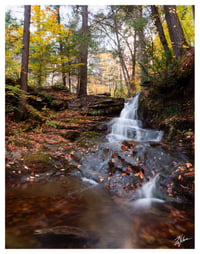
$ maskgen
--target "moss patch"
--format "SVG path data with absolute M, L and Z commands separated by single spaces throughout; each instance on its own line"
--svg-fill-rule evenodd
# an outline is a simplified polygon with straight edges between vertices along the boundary
M 50 170 L 55 168 L 53 164 L 52 159 L 50 155 L 45 153 L 36 153 L 38 154 L 33 154 L 25 155 L 24 157 L 24 161 L 27 166 L 31 169 L 38 172 L 46 172 L 44 171 Z
M 76 144 L 77 142 L 78 146 L 86 148 L 100 144 L 99 143 L 101 138 L 97 132 L 93 131 L 86 131 L 88 132 L 84 132 L 78 140 L 77 138 Z

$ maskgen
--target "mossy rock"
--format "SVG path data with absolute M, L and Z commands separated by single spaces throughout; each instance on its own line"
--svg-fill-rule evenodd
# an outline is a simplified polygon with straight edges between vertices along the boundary
M 86 148 L 87 148 L 91 147 L 95 145 L 95 146 L 102 142 L 102 138 L 100 134 L 94 131 L 86 131 L 88 132 L 84 132 L 79 139 L 76 140 L 76 144 L 81 147 Z
M 75 130 L 69 130 L 63 133 L 61 133 L 61 137 L 62 136 L 66 139 L 71 140 L 69 141 L 73 142 L 80 137 L 81 133 L 79 131 Z
M 93 131 L 86 131 L 88 132 L 84 132 L 82 136 L 82 137 L 87 138 L 91 139 L 89 138 L 95 138 L 99 136 L 99 134 L 97 132 Z
M 51 170 L 56 168 L 55 167 L 53 161 L 50 155 L 45 153 L 36 153 L 38 154 L 33 154 L 25 155 L 24 158 L 24 162 L 30 169 L 35 171 L 36 172 L 43 172 Z

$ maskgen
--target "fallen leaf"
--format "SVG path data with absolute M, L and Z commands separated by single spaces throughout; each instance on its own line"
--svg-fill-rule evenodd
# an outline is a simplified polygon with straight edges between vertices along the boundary
M 133 175 L 138 176 L 142 179 L 144 178 L 144 175 L 141 171 Z

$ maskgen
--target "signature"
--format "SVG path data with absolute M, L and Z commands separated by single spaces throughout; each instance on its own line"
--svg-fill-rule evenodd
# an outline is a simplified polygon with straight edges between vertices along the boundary
M 186 235 L 179 235 L 181 236 L 177 236 L 175 239 L 175 241 L 174 245 L 180 247 L 183 242 L 187 241 L 192 239 L 193 238 L 188 238 L 184 236 Z

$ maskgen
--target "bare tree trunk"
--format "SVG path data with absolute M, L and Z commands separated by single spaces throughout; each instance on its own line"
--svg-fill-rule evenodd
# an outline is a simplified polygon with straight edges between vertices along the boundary
M 64 69 L 65 65 L 63 61 L 63 46 L 62 39 L 60 38 L 59 42 L 60 46 L 59 44 L 60 48 L 61 63 L 62 69 L 62 76 L 63 86 L 66 87 L 66 77 Z M 59 25 L 61 24 L 60 17 L 60 5 L 58 5 L 56 6 L 58 10 L 57 15 L 57 20 Z
M 133 85 L 132 83 L 133 92 L 135 92 L 135 81 L 136 67 L 136 55 L 137 51 L 136 44 L 136 32 L 134 32 L 134 51 L 132 57 L 132 79 Z
M 168 45 L 164 32 L 162 24 L 160 18 L 158 10 L 158 7 L 154 5 L 151 6 L 152 17 L 154 21 L 157 31 L 159 35 L 160 40 L 163 46 L 165 53 L 167 57 L 167 59 L 170 59 L 172 57 L 171 52 Z
M 193 17 L 195 20 L 195 5 L 192 5 Z
M 172 43 L 173 50 L 176 57 L 176 58 L 180 58 L 183 54 L 185 50 L 184 47 L 187 48 L 188 46 L 188 45 L 184 36 L 184 34 L 178 17 L 176 11 L 176 6 L 174 5 L 164 5 L 165 15 L 165 16 L 167 23 L 171 41 Z
M 71 86 L 71 73 L 69 71 L 68 76 L 68 82 L 69 92 L 71 92 L 72 91 Z
M 30 27 L 30 18 L 31 6 L 29 5 L 25 5 L 24 17 L 25 17 L 24 21 L 24 25 L 23 42 L 22 57 L 21 74 L 21 89 L 25 91 L 27 91 L 27 90 L 28 84 L 27 86 L 28 78 L 28 65 L 29 51 L 30 33 L 29 29 Z
M 147 57 L 145 53 L 145 47 L 146 47 L 145 43 L 144 30 L 144 26 L 141 21 L 141 23 L 136 31 L 137 31 L 137 33 L 139 42 L 138 47 L 138 59 L 139 63 L 140 63 L 144 66 L 146 65 L 147 61 Z M 143 17 L 142 5 L 138 5 L 137 8 L 137 17 L 138 21 L 140 21 L 144 18 Z M 141 69 L 140 67 L 140 78 L 141 80 L 144 75 L 145 77 L 145 74 L 142 67 Z
M 39 54 L 39 69 L 37 75 L 37 83 L 38 87 L 41 87 L 42 83 L 42 67 L 43 61 L 42 50 L 40 49 L 41 50 Z M 39 42 L 40 46 L 42 44 L 41 31 L 41 19 L 40 21 L 41 10 L 40 5 L 37 6 L 39 10 L 39 16 L 38 14 L 36 18 L 37 26 L 37 30 L 39 38 Z
M 80 97 L 86 95 L 87 95 L 87 67 L 88 49 L 88 7 L 89 6 L 86 5 L 82 6 L 82 33 L 83 39 L 82 37 L 81 54 L 81 63 L 85 64 L 81 66 L 80 67 L 80 80 L 78 92 L 78 97 Z
M 116 35 L 118 51 L 119 55 L 120 62 L 122 69 L 123 74 L 125 81 L 128 91 L 128 94 L 130 94 L 130 76 L 125 62 L 123 57 L 121 45 L 119 35 L 117 23 L 115 15 L 113 16 L 114 24 L 114 30 Z
M 22 57 L 21 72 L 21 89 L 26 92 L 27 92 L 28 88 L 28 70 L 29 52 L 30 34 L 30 25 L 31 9 L 31 5 L 25 5 L 24 14 L 24 22 L 23 41 Z M 27 104 L 26 98 L 21 98 L 20 101 L 19 106 L 20 110 L 19 115 L 19 120 L 21 120 L 26 117 L 26 102 Z

